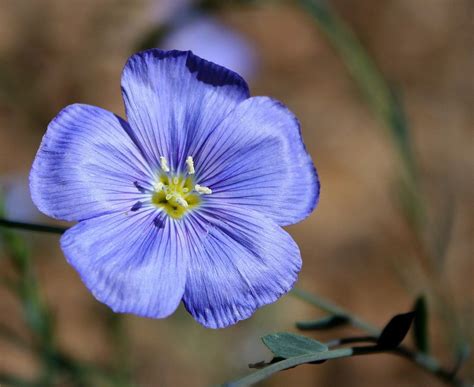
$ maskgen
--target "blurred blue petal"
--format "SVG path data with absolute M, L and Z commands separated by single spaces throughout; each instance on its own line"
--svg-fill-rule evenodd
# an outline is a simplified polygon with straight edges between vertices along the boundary
M 256 50 L 248 40 L 242 35 L 221 23 L 215 18 L 208 16 L 198 15 L 181 23 L 168 34 L 160 45 L 165 49 L 191 50 L 197 55 L 210 61 L 231 69 L 247 79 L 252 77 L 255 73 L 257 68 L 257 57 Z
M 185 14 L 190 7 L 198 2 L 198 0 L 152 0 L 151 3 L 150 14 L 152 19 L 154 23 L 159 24 L 164 24 L 168 23 L 174 19 L 179 15 L 184 13 Z
M 1 178 L 0 183 L 0 190 L 2 193 L 4 200 L 4 213 L 6 218 L 18 221 L 29 222 L 33 222 L 41 217 L 41 214 L 32 201 L 28 181 L 28 176 L 19 174 L 20 175 L 9 175 Z

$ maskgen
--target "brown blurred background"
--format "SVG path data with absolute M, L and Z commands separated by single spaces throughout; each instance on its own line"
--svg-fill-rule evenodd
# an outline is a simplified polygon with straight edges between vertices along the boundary
M 269 95 L 285 102 L 301 120 L 304 139 L 320 174 L 322 189 L 319 207 L 307 220 L 288 229 L 301 247 L 304 263 L 298 286 L 331 299 L 381 327 L 392 315 L 409 310 L 415 297 L 427 290 L 426 279 L 415 257 L 409 231 L 401 216 L 396 200 L 398 160 L 386 128 L 376 118 L 339 57 L 308 15 L 298 7 L 270 1 L 255 5 L 231 5 L 217 12 L 220 22 L 242 35 L 254 48 L 257 63 L 249 82 L 253 95 Z M 474 295 L 471 282 L 474 276 L 473 247 L 474 225 L 474 135 L 474 2 L 470 0 L 332 0 L 332 4 L 348 22 L 388 79 L 399 87 L 409 119 L 431 226 L 435 228 L 448 199 L 454 203 L 455 217 L 440 285 L 459 319 L 465 341 L 473 343 Z M 166 19 L 170 1 L 76 0 L 0 0 L 0 177 L 9 181 L 24 181 L 26 190 L 28 172 L 46 126 L 61 108 L 76 101 L 96 105 L 124 115 L 119 85 L 122 66 L 151 28 Z M 276 303 L 260 310 L 250 319 L 225 330 L 205 330 L 181 308 L 167 320 L 151 320 L 130 316 L 123 318 L 133 378 L 138 386 L 205 386 L 231 380 L 248 372 L 247 363 L 271 358 L 258 337 L 274 331 L 294 330 L 294 321 L 316 318 L 324 314 L 288 295 Z M 113 350 L 108 327 L 109 311 L 94 300 L 62 256 L 56 235 L 28 235 L 44 296 L 55 315 L 60 347 L 81 359 L 101 363 L 109 361 Z M 261 384 L 268 386 L 438 386 L 439 382 L 402 359 L 387 355 L 331 361 L 317 366 L 304 366 L 281 373 Z M 446 365 L 452 364 L 453 346 L 448 326 L 433 297 L 429 297 L 433 352 Z M 34 378 L 39 366 L 29 352 L 0 340 L 0 370 Z M 27 338 L 17 300 L 8 291 L 0 290 L 0 320 Z M 314 335 L 322 341 L 355 331 L 346 330 Z M 474 379 L 474 361 L 465 364 L 462 374 Z M 3 259 L 0 270 L 8 270 Z

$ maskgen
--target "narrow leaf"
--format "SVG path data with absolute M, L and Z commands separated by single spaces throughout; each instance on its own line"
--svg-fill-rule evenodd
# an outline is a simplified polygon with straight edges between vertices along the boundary
M 410 312 L 403 314 L 399 314 L 393 317 L 384 328 L 381 333 L 378 340 L 377 345 L 387 348 L 395 348 L 402 342 L 406 335 L 412 323 L 415 316 L 415 312 Z
M 429 352 L 428 319 L 428 313 L 426 299 L 424 296 L 420 296 L 415 300 L 414 311 L 415 315 L 413 325 L 413 333 L 414 341 L 416 346 L 419 351 L 425 354 Z
M 349 324 L 350 319 L 345 315 L 331 315 L 324 318 L 318 320 L 310 321 L 304 321 L 296 322 L 296 327 L 301 330 L 325 330 Z
M 262 337 L 262 341 L 275 356 L 276 357 L 287 359 L 293 357 L 309 354 L 328 351 L 328 347 L 316 340 L 304 336 L 291 333 L 282 332 L 268 335 Z
M 448 250 L 451 240 L 455 218 L 455 202 L 456 204 L 452 187 L 444 187 L 442 193 L 440 212 L 435 221 L 433 226 L 431 240 L 433 251 L 440 270 L 442 270 L 447 256 Z

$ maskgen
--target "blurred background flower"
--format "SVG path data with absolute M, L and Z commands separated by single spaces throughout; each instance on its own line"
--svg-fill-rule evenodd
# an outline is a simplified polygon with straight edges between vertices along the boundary
M 35 222 L 42 218 L 42 214 L 38 210 L 32 201 L 30 193 L 28 175 L 11 175 L 3 176 L 2 174 L 0 182 L 0 192 L 2 193 L 3 199 L 5 217 L 23 222 Z
M 164 0 L 151 2 L 150 21 L 152 25 L 147 34 L 143 35 L 143 39 L 138 41 L 138 49 L 157 47 L 163 49 L 191 50 L 197 55 L 228 68 L 238 73 L 247 80 L 255 76 L 258 69 L 258 54 L 255 45 L 242 32 L 225 23 L 215 13 L 209 12 L 209 8 L 213 9 L 217 5 L 211 1 L 207 3 L 193 0 L 180 0 L 176 1 Z
M 257 60 L 256 51 L 252 44 L 240 34 L 226 26 L 217 19 L 213 17 L 202 15 L 190 16 L 189 20 L 181 20 L 179 24 L 166 35 L 159 46 L 165 49 L 192 50 L 196 55 L 228 68 L 238 73 L 247 80 L 251 79 L 254 76 L 257 69 Z

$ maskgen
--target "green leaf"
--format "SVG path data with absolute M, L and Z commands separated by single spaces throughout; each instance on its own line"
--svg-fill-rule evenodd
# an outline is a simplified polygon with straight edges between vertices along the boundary
M 321 319 L 312 321 L 304 321 L 296 322 L 296 327 L 301 330 L 322 330 L 329 329 L 345 325 L 347 325 L 350 321 L 349 317 L 345 315 L 331 315 Z
M 328 351 L 328 347 L 320 342 L 311 338 L 296 334 L 284 332 L 271 334 L 262 337 L 262 341 L 275 356 L 286 359 L 293 357 L 315 353 Z
M 417 298 L 415 302 L 414 308 L 415 316 L 413 324 L 413 334 L 415 345 L 420 352 L 427 354 L 429 351 L 428 319 L 428 314 L 426 298 L 422 295 Z
M 406 335 L 412 323 L 415 316 L 415 312 L 408 312 L 410 313 L 399 314 L 393 317 L 384 328 L 381 333 L 377 342 L 378 345 L 385 348 L 396 348 L 402 342 Z

